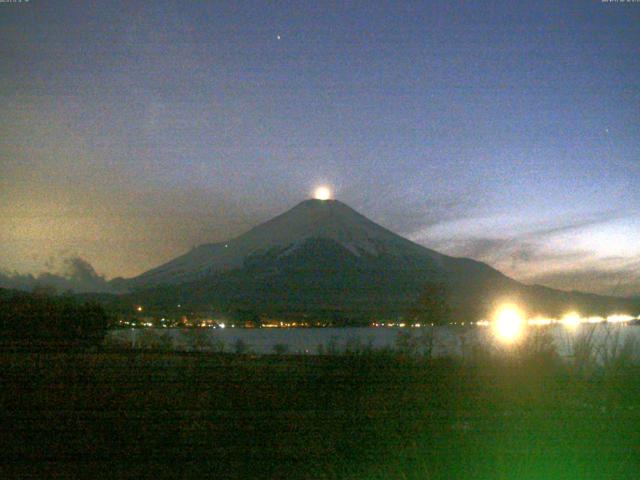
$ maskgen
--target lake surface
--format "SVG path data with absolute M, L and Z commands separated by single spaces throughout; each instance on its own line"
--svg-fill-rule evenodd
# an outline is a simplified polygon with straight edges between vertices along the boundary
M 107 341 L 134 348 L 148 347 L 162 338 L 165 346 L 181 351 L 204 350 L 216 351 L 222 348 L 227 352 L 244 351 L 259 354 L 275 353 L 276 348 L 286 349 L 287 353 L 304 354 L 328 354 L 367 349 L 401 349 L 408 344 L 414 345 L 417 353 L 431 347 L 434 356 L 461 355 L 474 345 L 493 346 L 506 346 L 495 335 L 491 327 L 475 327 L 441 326 L 430 328 L 376 328 L 372 327 L 352 328 L 279 328 L 246 329 L 242 328 L 208 329 L 120 329 L 109 332 Z M 581 325 L 572 330 L 562 325 L 551 326 L 552 338 L 560 355 L 571 355 L 577 341 L 585 338 L 592 328 L 594 344 L 599 347 L 613 348 L 631 340 L 636 342 L 636 356 L 640 345 L 640 326 L 619 324 L 601 324 L 597 325 Z

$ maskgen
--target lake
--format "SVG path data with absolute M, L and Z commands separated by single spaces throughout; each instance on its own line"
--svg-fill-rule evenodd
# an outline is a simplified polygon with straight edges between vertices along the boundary
M 218 351 L 223 348 L 226 352 L 241 351 L 262 354 L 274 353 L 277 348 L 296 354 L 328 354 L 362 350 L 369 348 L 378 350 L 388 348 L 398 349 L 412 343 L 418 353 L 431 346 L 434 356 L 461 355 L 473 345 L 496 346 L 509 346 L 497 339 L 491 327 L 440 326 L 431 328 L 376 328 L 372 327 L 322 328 L 271 328 L 249 329 L 240 328 L 180 329 L 149 328 L 145 329 L 117 329 L 109 332 L 107 342 L 135 348 L 142 348 L 157 344 L 162 338 L 163 346 L 182 351 L 203 350 Z M 626 342 L 635 341 L 637 348 L 640 344 L 640 325 L 604 324 L 582 325 L 569 329 L 563 325 L 551 325 L 551 333 L 558 352 L 562 355 L 571 355 L 577 341 L 584 340 L 593 328 L 593 342 L 598 348 L 603 347 L 610 349 L 622 346 Z

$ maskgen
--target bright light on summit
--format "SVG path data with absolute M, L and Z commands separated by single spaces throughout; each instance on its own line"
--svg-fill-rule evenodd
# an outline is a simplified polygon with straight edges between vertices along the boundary
M 314 198 L 318 200 L 327 200 L 331 198 L 332 194 L 331 190 L 327 187 L 325 186 L 321 186 L 317 188 L 316 189 L 314 193 Z

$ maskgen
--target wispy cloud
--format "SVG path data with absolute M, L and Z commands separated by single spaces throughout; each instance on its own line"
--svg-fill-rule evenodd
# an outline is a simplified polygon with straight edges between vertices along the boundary
M 491 218 L 467 218 L 443 223 L 422 232 L 421 243 L 452 255 L 468 257 L 483 261 L 519 280 L 569 290 L 581 290 L 605 294 L 632 295 L 640 294 L 639 266 L 640 262 L 640 247 L 632 240 L 640 235 L 640 218 L 632 212 L 604 211 L 575 218 L 567 218 L 563 220 L 541 221 L 529 225 L 523 224 L 517 219 Z
M 631 262 L 624 266 L 617 265 L 613 268 L 599 268 L 591 267 L 565 271 L 558 271 L 538 274 L 528 279 L 533 283 L 541 284 L 555 288 L 566 289 L 570 288 L 575 290 L 586 291 L 608 295 L 627 296 L 638 296 L 640 292 L 640 262 Z
M 52 287 L 60 292 L 71 290 L 75 292 L 107 292 L 111 290 L 106 278 L 98 274 L 90 263 L 79 257 L 70 257 L 62 260 L 62 271 L 56 273 L 46 272 L 35 275 L 31 274 L 20 274 L 16 272 L 0 272 L 0 287 L 17 289 L 22 290 L 32 290 L 37 287 Z M 54 267 L 55 260 L 49 260 L 47 263 L 48 267 Z

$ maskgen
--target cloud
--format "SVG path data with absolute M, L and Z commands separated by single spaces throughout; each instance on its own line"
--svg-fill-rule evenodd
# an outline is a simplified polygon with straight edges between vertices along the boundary
M 560 265 L 588 260 L 593 257 L 593 252 L 587 250 L 557 251 L 549 250 L 544 244 L 520 239 L 501 239 L 480 238 L 476 239 L 463 240 L 458 248 L 460 255 L 483 260 L 489 262 L 499 262 L 503 264 L 509 263 L 510 268 L 514 269 L 520 267 L 530 268 L 533 264 L 541 266 L 550 263 Z
M 511 242 L 507 239 L 479 238 L 474 238 L 470 239 L 466 239 L 459 242 L 456 248 L 457 254 L 463 256 L 479 259 L 487 259 L 495 257 L 497 255 L 503 255 Z
M 569 290 L 588 291 L 605 295 L 612 295 L 630 297 L 640 295 L 640 263 L 633 263 L 623 268 L 619 267 L 614 269 L 598 268 L 585 268 L 568 271 L 557 271 L 538 274 L 529 279 L 533 282 L 554 288 Z
M 557 251 L 550 248 L 542 241 L 536 243 L 518 238 L 512 239 L 475 238 L 459 240 L 453 245 L 449 244 L 449 253 L 459 256 L 473 258 L 487 263 L 513 278 L 528 284 L 538 284 L 563 290 L 573 290 L 628 297 L 640 295 L 640 261 L 633 257 L 600 257 L 593 251 L 577 249 L 573 250 Z
M 637 216 L 611 211 L 560 220 L 542 221 L 532 225 L 520 223 L 518 219 L 484 218 L 471 218 L 452 224 L 445 223 L 434 229 L 430 239 L 428 230 L 425 236 L 428 240 L 421 243 L 447 254 L 472 258 L 487 263 L 513 278 L 526 283 L 537 283 L 554 288 L 629 296 L 640 294 L 640 251 L 633 242 L 640 224 Z
M 569 219 L 540 226 L 537 228 L 527 232 L 521 236 L 532 239 L 537 239 L 587 229 L 618 220 L 627 218 L 628 214 L 621 211 L 609 210 L 590 214 L 578 219 Z
M 31 274 L 8 273 L 0 272 L 0 287 L 24 290 L 32 290 L 37 287 L 53 287 L 59 292 L 71 290 L 77 293 L 84 292 L 110 292 L 111 288 L 105 277 L 98 274 L 90 263 L 79 257 L 71 257 L 62 260 L 62 267 L 60 272 L 56 273 L 46 272 L 35 275 Z M 48 267 L 53 267 L 56 263 L 52 258 L 46 262 Z

